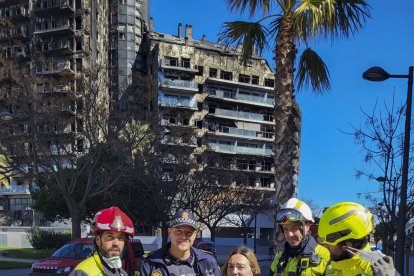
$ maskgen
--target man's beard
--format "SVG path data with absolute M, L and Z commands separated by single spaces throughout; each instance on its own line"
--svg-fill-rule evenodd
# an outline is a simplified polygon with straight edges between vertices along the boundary
M 105 258 L 115 257 L 110 255 L 110 250 L 114 248 L 117 248 L 119 251 L 119 255 L 114 255 L 116 256 L 120 256 L 122 252 L 118 246 L 112 246 L 111 248 L 107 249 L 106 250 L 103 246 L 103 244 L 101 241 L 99 245 L 99 250 L 102 256 L 107 257 Z

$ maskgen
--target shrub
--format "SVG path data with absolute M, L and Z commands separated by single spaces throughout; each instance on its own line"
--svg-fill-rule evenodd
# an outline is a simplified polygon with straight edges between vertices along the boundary
M 37 227 L 32 227 L 30 231 L 29 229 L 28 236 L 29 242 L 31 243 L 32 247 L 36 249 L 40 249 L 59 248 L 71 240 L 71 234 L 65 233 L 50 232 L 50 231 L 43 230 Z

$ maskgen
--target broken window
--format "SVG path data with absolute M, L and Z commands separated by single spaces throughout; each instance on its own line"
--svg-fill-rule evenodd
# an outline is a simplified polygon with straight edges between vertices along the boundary
M 258 85 L 259 85 L 259 76 L 253 76 L 255 75 L 252 76 L 252 80 L 251 84 Z
M 220 78 L 226 80 L 231 80 L 233 79 L 232 74 L 231 72 L 223 71 L 223 69 L 220 73 Z
M 237 81 L 244 83 L 250 83 L 250 76 L 241 74 L 239 76 L 239 80 Z
M 168 58 L 167 60 L 167 64 L 165 65 L 172 66 L 178 66 L 178 58 Z
M 197 74 L 198 76 L 202 76 L 203 74 L 203 66 L 198 65 L 198 70 Z
M 190 68 L 190 59 L 184 58 L 182 58 L 181 61 L 181 67 L 188 68 Z
M 268 87 L 274 87 L 275 84 L 273 79 L 265 79 L 264 85 Z
M 217 69 L 213 68 L 210 68 L 209 71 L 209 77 L 216 78 L 217 78 Z

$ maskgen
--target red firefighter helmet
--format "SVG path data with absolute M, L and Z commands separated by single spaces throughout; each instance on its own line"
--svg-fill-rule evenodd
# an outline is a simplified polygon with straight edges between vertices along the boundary
M 96 235 L 100 231 L 116 231 L 124 233 L 130 236 L 134 236 L 134 229 L 133 224 L 130 218 L 116 206 L 112 206 L 112 207 L 98 211 L 95 216 L 92 228 L 92 232 Z

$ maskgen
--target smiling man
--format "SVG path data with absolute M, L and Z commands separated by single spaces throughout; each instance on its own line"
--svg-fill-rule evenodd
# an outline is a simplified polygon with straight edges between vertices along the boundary
M 197 235 L 197 223 L 195 217 L 190 211 L 184 210 L 179 210 L 174 216 L 171 222 L 168 231 L 169 236 L 171 240 L 166 247 L 155 251 L 145 258 L 141 264 L 141 276 L 164 276 L 169 275 L 184 276 L 207 275 L 205 276 L 221 275 L 219 268 L 215 259 L 211 254 L 200 250 L 192 246 Z
M 134 230 L 132 222 L 128 216 L 117 207 L 114 206 L 100 211 L 95 215 L 92 229 L 95 236 L 94 244 L 95 242 L 96 251 L 93 255 L 77 265 L 70 275 L 75 276 L 97 275 L 124 276 L 129 275 L 122 268 L 121 256 L 124 250 L 127 240 L 134 235 Z
M 277 214 L 276 221 L 282 230 L 286 241 L 284 247 L 283 251 L 276 253 L 275 257 L 271 265 L 271 275 L 280 275 L 284 276 L 293 275 L 324 275 L 330 257 L 327 249 L 318 244 L 309 232 L 310 224 L 314 222 L 312 212 L 307 204 L 295 198 L 290 198 Z

